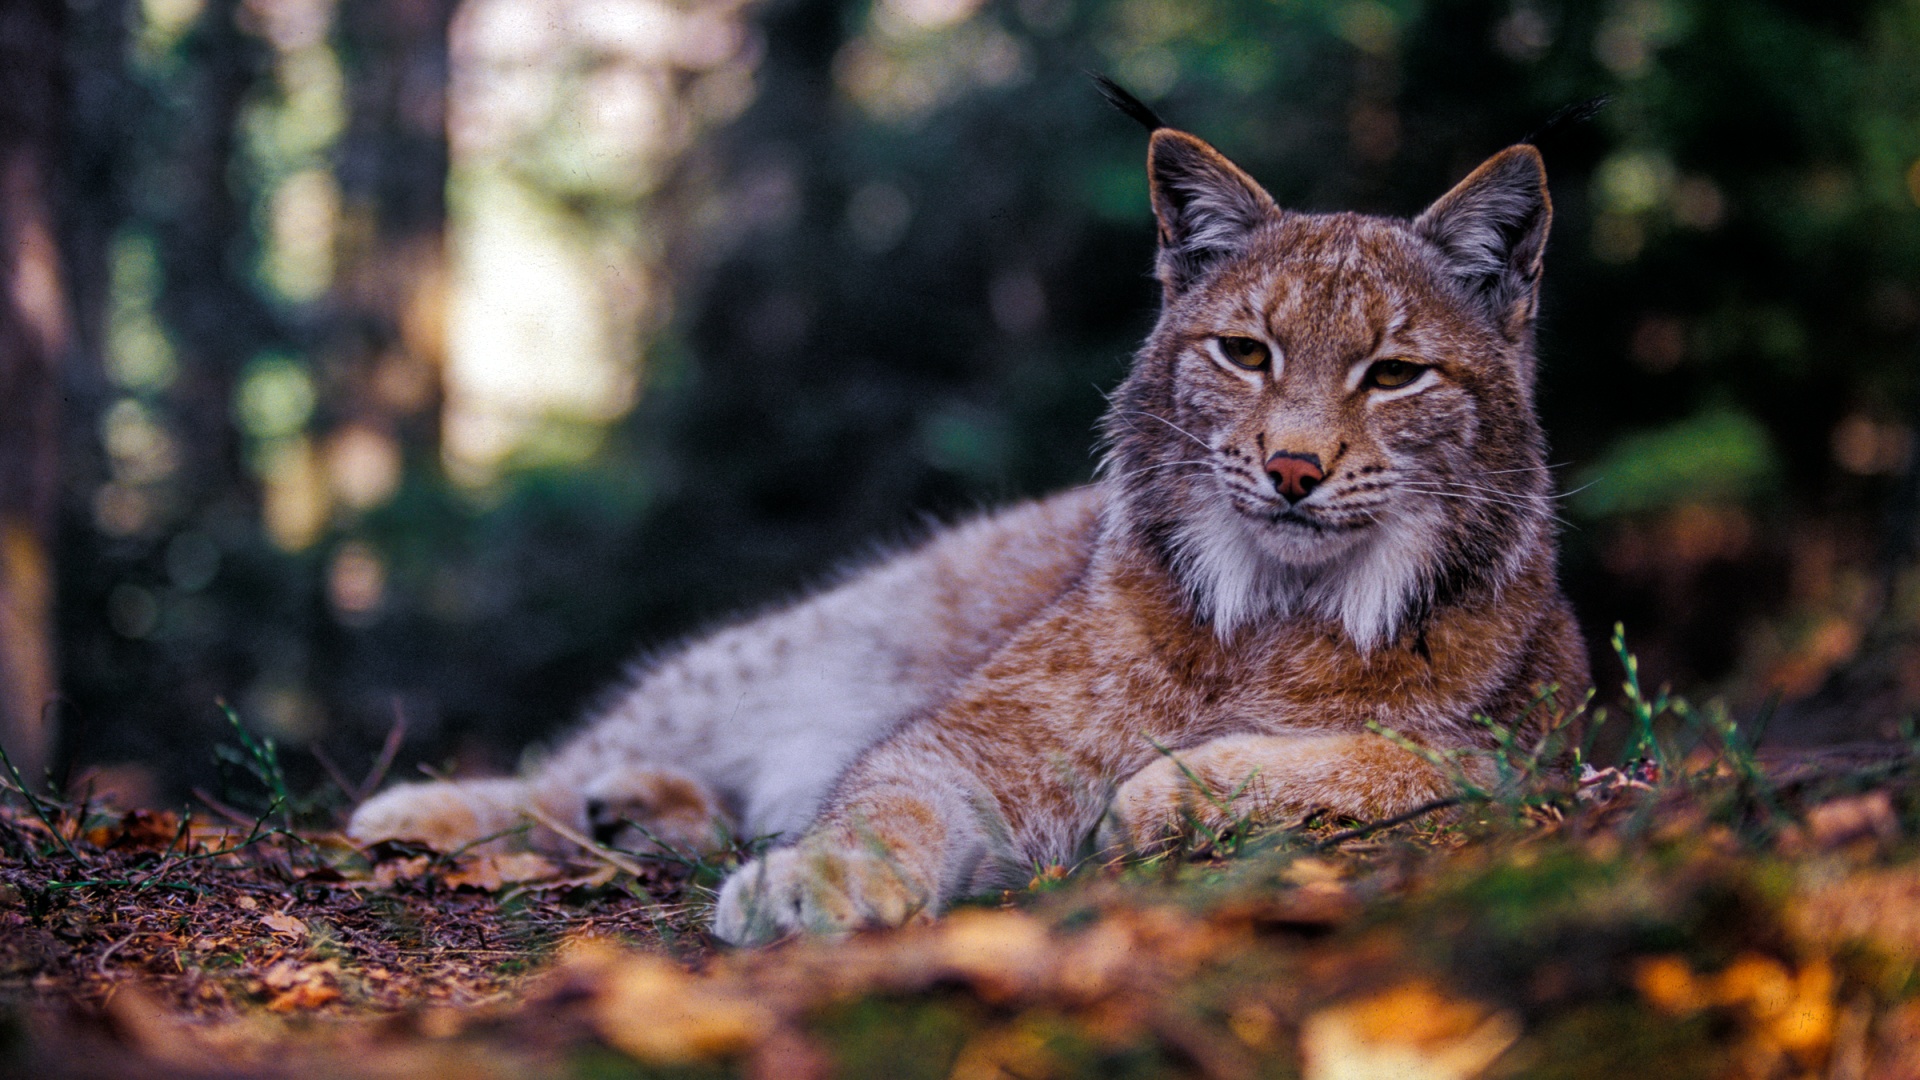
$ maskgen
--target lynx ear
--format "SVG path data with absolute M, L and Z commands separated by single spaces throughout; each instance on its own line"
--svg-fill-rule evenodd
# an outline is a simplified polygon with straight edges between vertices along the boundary
M 1189 134 L 1164 127 L 1154 132 L 1150 143 L 1149 169 L 1152 203 L 1159 222 L 1159 277 L 1170 293 L 1184 289 L 1221 258 L 1239 251 L 1251 233 L 1278 213 L 1273 200 L 1256 182 L 1207 143 Z
M 1444 252 L 1456 277 L 1483 302 L 1504 334 L 1514 341 L 1524 334 L 1535 313 L 1544 248 L 1552 215 L 1544 165 L 1539 152 L 1529 144 L 1512 146 L 1486 161 L 1415 220 L 1414 229 Z

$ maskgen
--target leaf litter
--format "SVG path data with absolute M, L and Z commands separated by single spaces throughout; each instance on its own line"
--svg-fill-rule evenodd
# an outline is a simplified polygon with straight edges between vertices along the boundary
M 1465 1080 L 1472 1077 L 1907 1077 L 1920 1075 L 1920 754 L 1908 743 L 1767 757 L 1730 738 L 1636 742 L 1646 758 L 1574 774 L 1538 769 L 1513 785 L 1391 824 L 1311 819 L 1282 828 L 1195 829 L 1178 847 L 1151 857 L 1035 868 L 1027 888 L 972 899 L 938 920 L 836 941 L 800 939 L 762 950 L 725 950 L 705 935 L 714 885 L 751 847 L 710 860 L 585 849 L 570 857 L 490 849 L 444 852 L 395 842 L 360 847 L 325 829 L 226 823 L 160 811 L 111 812 L 42 799 L 0 810 L 0 1075 L 116 1077 L 1151 1077 Z

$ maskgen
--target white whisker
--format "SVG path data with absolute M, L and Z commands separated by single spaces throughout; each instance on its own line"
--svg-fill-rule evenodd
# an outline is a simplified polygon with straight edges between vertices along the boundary
M 1210 452 L 1215 452 L 1213 447 L 1195 435 L 1164 417 L 1146 410 L 1131 409 L 1121 411 L 1120 415 L 1136 415 L 1143 416 L 1157 420 L 1195 443 Z
M 1553 502 L 1558 496 L 1518 492 L 1482 485 L 1478 485 L 1456 480 L 1417 479 L 1402 482 L 1406 484 L 1425 484 L 1443 487 L 1452 490 L 1473 491 L 1503 497 L 1546 502 Z
M 1599 481 L 1594 481 L 1569 491 L 1544 494 L 1536 494 L 1512 491 L 1450 479 L 1414 479 L 1400 482 L 1402 486 L 1421 484 L 1437 485 L 1452 489 L 1479 492 L 1509 498 L 1550 503 L 1563 501 L 1593 486 Z M 1530 471 L 1532 470 L 1491 470 L 1478 474 L 1483 475 Z
M 1556 497 L 1560 499 L 1566 499 L 1595 486 L 1601 482 L 1598 478 L 1571 490 L 1559 494 Z
M 1200 459 L 1160 463 L 1143 466 L 1124 473 L 1115 474 L 1111 477 L 1116 480 L 1158 470 L 1182 466 L 1209 466 L 1213 464 L 1210 460 Z
M 1479 475 L 1496 475 L 1531 472 L 1548 472 L 1571 464 L 1571 462 L 1560 462 L 1534 466 L 1527 466 L 1509 469 L 1487 470 L 1479 470 Z
M 1548 518 L 1558 523 L 1572 527 L 1570 522 L 1546 509 L 1538 503 L 1511 501 L 1478 493 L 1450 490 L 1434 487 L 1424 487 L 1412 483 L 1400 485 L 1410 491 L 1431 496 L 1502 506 L 1512 509 L 1533 512 L 1542 512 Z

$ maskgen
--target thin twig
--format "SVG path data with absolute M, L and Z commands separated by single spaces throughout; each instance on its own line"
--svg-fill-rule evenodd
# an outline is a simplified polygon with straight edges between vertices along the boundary
M 356 805 L 365 801 L 385 778 L 395 759 L 403 741 L 407 725 L 402 701 L 396 696 L 393 702 L 394 722 L 370 770 L 357 789 L 351 793 Z
M 254 819 L 235 808 L 214 797 L 203 788 L 196 786 L 191 789 L 192 793 L 197 799 L 220 815 L 236 825 L 249 826 L 253 823 Z
M 551 831 L 619 870 L 635 877 L 645 877 L 645 869 L 632 860 L 597 843 L 588 837 L 536 807 L 526 807 L 523 812 Z
M 449 865 L 456 859 L 482 844 L 511 835 L 524 834 L 531 826 L 533 822 L 523 821 L 515 825 L 472 839 L 447 852 L 438 854 L 433 858 L 435 863 Z
M 1324 851 L 1350 840 L 1361 839 L 1383 830 L 1407 823 L 1425 815 L 1460 804 L 1464 799 L 1456 796 L 1439 799 L 1423 804 L 1401 814 L 1336 833 L 1314 844 L 1309 850 L 1316 852 Z
M 316 744 L 307 747 L 308 750 L 326 773 L 333 784 L 350 800 L 354 799 L 357 789 L 345 776 L 343 772 L 322 747 Z
M 102 978 L 110 978 L 106 968 L 107 962 L 119 949 L 127 944 L 138 934 L 137 930 L 124 936 L 107 947 L 101 954 L 96 962 L 96 969 Z

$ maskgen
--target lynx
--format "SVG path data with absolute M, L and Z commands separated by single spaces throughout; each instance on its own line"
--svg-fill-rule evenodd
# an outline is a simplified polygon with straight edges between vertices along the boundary
M 1534 405 L 1533 327 L 1551 209 L 1541 156 L 1525 143 L 1496 154 L 1414 219 L 1287 211 L 1216 149 L 1128 104 L 1152 128 L 1148 161 L 1163 309 L 1103 421 L 1106 450 L 1096 484 L 964 523 L 784 610 L 733 626 L 650 665 L 570 743 L 523 778 L 406 785 L 367 802 L 349 824 L 355 838 L 410 837 L 452 847 L 535 818 L 534 843 L 562 843 L 546 825 L 620 845 L 713 845 L 720 828 L 784 841 L 731 876 L 719 894 L 713 933 L 737 944 L 930 918 L 956 897 L 1029 879 L 1035 866 L 1069 863 L 1089 853 L 1155 849 L 1190 829 L 1324 811 L 1365 819 L 1407 811 L 1458 789 L 1444 754 L 1490 747 L 1494 733 L 1478 716 L 1535 737 L 1546 724 L 1541 695 L 1575 701 L 1590 683 L 1583 643 L 1557 581 L 1551 482 Z

